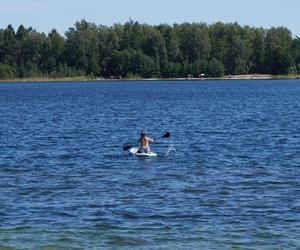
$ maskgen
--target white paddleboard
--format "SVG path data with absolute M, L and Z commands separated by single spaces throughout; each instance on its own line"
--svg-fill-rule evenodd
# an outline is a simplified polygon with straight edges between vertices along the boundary
M 135 156 L 148 157 L 153 157 L 157 156 L 157 154 L 153 152 L 147 153 L 138 153 L 138 149 L 139 148 L 135 147 L 130 149 L 130 153 Z

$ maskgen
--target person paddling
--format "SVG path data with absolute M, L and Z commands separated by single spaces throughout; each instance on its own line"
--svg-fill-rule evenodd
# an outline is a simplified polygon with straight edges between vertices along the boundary
M 149 144 L 154 142 L 154 139 L 151 138 L 146 135 L 144 131 L 141 131 L 140 135 L 140 139 L 138 140 L 139 146 L 138 153 L 150 153 L 150 148 Z

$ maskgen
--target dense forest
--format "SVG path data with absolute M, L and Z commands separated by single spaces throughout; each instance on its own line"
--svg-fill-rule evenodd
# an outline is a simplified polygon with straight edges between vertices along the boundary
M 145 78 L 156 77 L 163 77 L 167 78 L 192 76 L 197 77 L 202 74 L 211 77 L 218 77 L 223 75 L 248 74 L 295 74 L 300 73 L 300 38 L 294 37 L 286 27 L 280 27 L 267 29 L 242 26 L 236 23 L 225 24 L 220 22 L 210 25 L 203 23 L 188 23 L 169 25 L 164 24 L 153 26 L 132 21 L 112 26 L 100 26 L 83 20 L 78 22 L 62 36 L 54 29 L 49 34 L 41 33 L 32 28 L 26 28 L 21 24 L 16 31 L 10 24 L 4 29 L 0 29 L 0 79 L 39 77 L 66 77 L 83 76 L 116 78 L 125 77 L 141 77 Z

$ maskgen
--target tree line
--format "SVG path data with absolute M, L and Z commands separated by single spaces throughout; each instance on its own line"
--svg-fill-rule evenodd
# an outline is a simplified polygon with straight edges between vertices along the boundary
M 0 29 L 0 79 L 39 77 L 70 77 L 79 76 L 128 78 L 133 77 L 162 77 L 169 78 L 205 75 L 211 77 L 217 77 L 225 75 L 250 74 L 275 74 L 300 73 L 300 38 L 293 36 L 290 30 L 284 27 L 273 27 L 269 29 L 241 26 L 236 23 L 225 24 L 220 22 L 210 25 L 203 23 L 187 23 L 170 25 L 164 24 L 152 26 L 130 20 L 124 24 L 116 24 L 112 26 L 97 26 L 96 24 L 81 20 L 67 30 L 64 36 L 60 35 L 54 28 L 49 34 L 41 33 L 30 27 L 26 28 L 21 24 L 16 31 L 10 24 L 4 29 Z

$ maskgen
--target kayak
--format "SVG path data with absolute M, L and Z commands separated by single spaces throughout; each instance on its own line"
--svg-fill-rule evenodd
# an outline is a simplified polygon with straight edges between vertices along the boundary
M 139 148 L 135 147 L 130 149 L 130 153 L 135 156 L 148 157 L 156 157 L 157 155 L 157 154 L 153 152 L 145 153 L 140 153 L 136 152 L 139 150 L 137 149 Z

